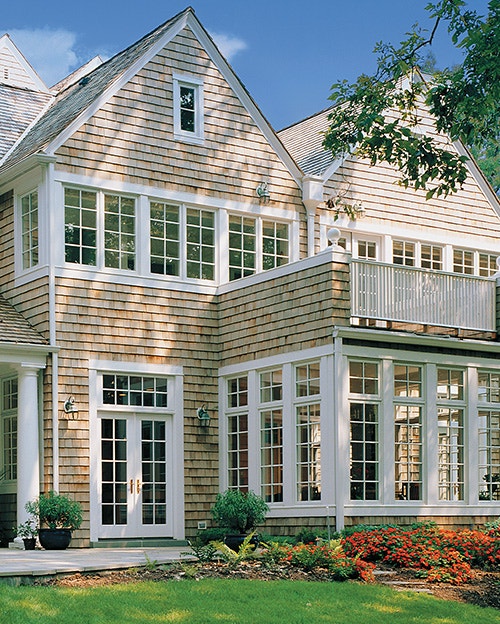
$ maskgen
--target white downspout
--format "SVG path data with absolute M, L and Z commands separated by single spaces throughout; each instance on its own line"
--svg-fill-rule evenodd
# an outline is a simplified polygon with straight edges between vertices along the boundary
M 303 194 L 302 200 L 307 210 L 307 229 L 308 243 L 307 245 L 309 257 L 315 255 L 315 234 L 316 212 L 317 207 L 323 200 L 323 182 L 322 178 L 315 176 L 305 176 L 303 179 L 303 184 L 302 188 Z
M 43 171 L 44 202 L 46 231 L 45 236 L 45 243 L 47 251 L 49 298 L 49 334 L 50 346 L 55 349 L 57 341 L 56 330 L 56 296 L 54 254 L 53 249 L 58 247 L 54 244 L 53 238 L 55 230 L 53 205 L 54 197 L 54 164 L 49 162 Z M 59 492 L 59 434 L 58 411 L 59 400 L 58 387 L 58 352 L 54 349 L 52 353 L 52 379 L 51 388 L 52 410 L 52 433 L 53 447 L 52 451 L 53 471 L 53 481 L 52 486 L 55 492 Z

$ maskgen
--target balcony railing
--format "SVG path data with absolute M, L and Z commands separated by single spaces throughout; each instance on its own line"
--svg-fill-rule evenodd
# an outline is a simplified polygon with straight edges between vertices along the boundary
M 495 308 L 495 294 L 496 284 L 494 279 L 481 277 L 432 271 L 410 267 L 405 267 L 362 260 L 353 260 L 351 267 L 351 312 L 354 317 L 411 323 L 492 332 L 496 331 Z

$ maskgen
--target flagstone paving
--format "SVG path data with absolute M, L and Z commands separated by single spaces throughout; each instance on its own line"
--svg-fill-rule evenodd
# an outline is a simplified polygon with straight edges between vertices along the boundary
M 59 550 L 36 550 L 0 549 L 0 582 L 9 582 L 18 584 L 31 582 L 38 577 L 49 576 L 79 572 L 91 572 L 124 569 L 143 566 L 153 563 L 162 564 L 189 558 L 185 553 L 189 551 L 189 547 L 142 547 L 140 548 L 90 548 Z

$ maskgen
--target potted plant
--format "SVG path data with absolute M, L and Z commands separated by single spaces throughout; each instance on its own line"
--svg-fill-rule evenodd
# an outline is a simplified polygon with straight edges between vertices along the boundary
M 264 521 L 268 510 L 268 506 L 262 498 L 251 491 L 245 492 L 234 489 L 230 489 L 223 493 L 218 494 L 214 505 L 211 510 L 212 517 L 219 526 L 227 529 L 228 533 L 224 540 L 226 544 L 234 550 L 238 550 L 239 545 L 243 542 L 248 532 L 254 530 L 256 526 Z
M 26 504 L 26 510 L 38 519 L 38 524 L 39 528 L 38 532 L 41 545 L 46 549 L 52 550 L 64 549 L 68 547 L 72 536 L 72 531 L 78 529 L 82 522 L 83 516 L 81 504 L 64 495 L 51 491 L 46 494 L 42 494 L 36 499 Z
M 36 543 L 36 537 L 38 532 L 36 526 L 34 519 L 31 518 L 13 528 L 15 535 L 19 537 L 23 540 L 24 544 L 25 550 L 31 550 L 35 549 Z

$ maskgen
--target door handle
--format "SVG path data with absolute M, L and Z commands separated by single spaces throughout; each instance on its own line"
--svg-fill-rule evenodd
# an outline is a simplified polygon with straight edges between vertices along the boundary
M 130 479 L 130 493 L 133 494 L 134 485 L 133 483 L 133 479 Z
M 137 494 L 140 494 L 141 488 L 141 483 L 139 479 L 137 479 L 136 484 Z

